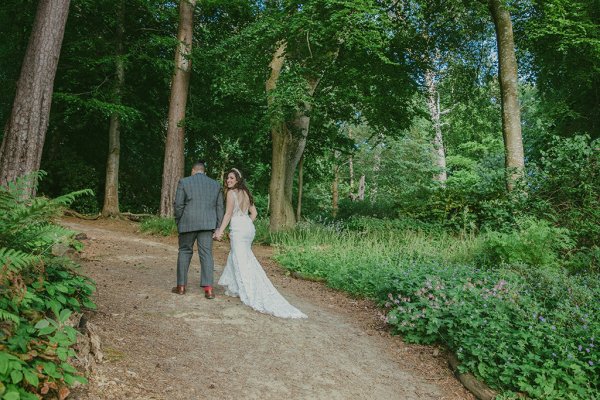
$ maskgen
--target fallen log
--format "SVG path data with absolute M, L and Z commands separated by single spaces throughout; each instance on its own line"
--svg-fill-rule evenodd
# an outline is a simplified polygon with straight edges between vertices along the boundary
M 462 384 L 474 395 L 480 400 L 492 400 L 498 396 L 498 393 L 490 388 L 484 383 L 478 380 L 473 374 L 469 373 L 460 373 L 458 369 L 459 362 L 455 355 L 449 353 L 448 357 L 448 361 L 452 371 Z

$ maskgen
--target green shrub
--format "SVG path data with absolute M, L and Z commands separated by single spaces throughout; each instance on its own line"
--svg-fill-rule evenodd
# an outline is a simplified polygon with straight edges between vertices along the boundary
M 537 166 L 531 166 L 530 195 L 526 204 L 529 213 L 552 221 L 554 225 L 568 229 L 576 243 L 575 252 L 582 252 L 581 257 L 574 257 L 569 265 L 574 270 L 583 270 L 596 271 L 600 270 L 596 250 L 600 244 L 600 139 L 592 140 L 588 135 L 578 135 L 568 138 L 553 137 L 550 141 L 549 151 L 543 152 Z
M 154 235 L 168 236 L 177 235 L 177 226 L 173 218 L 151 217 L 143 220 L 140 224 L 140 229 L 142 232 Z
M 496 266 L 502 264 L 516 264 L 523 263 L 535 267 L 551 267 L 558 268 L 560 255 L 573 248 L 574 244 L 567 229 L 553 227 L 546 221 L 533 218 L 525 218 L 517 221 L 517 230 L 508 233 L 500 232 L 488 232 L 483 235 L 478 257 L 481 264 L 488 266 Z
M 90 299 L 95 289 L 92 281 L 77 273 L 77 265 L 67 258 L 53 255 L 52 249 L 58 246 L 72 246 L 79 248 L 81 244 L 73 239 L 76 233 L 56 225 L 52 221 L 62 214 L 64 207 L 70 205 L 77 196 L 92 192 L 87 190 L 72 193 L 52 200 L 39 197 L 29 200 L 23 200 L 22 189 L 30 184 L 31 179 L 38 180 L 40 173 L 10 184 L 8 188 L 0 187 L 0 303 L 0 395 L 4 399 L 37 399 L 43 396 L 56 396 L 68 394 L 68 387 L 75 382 L 87 382 L 69 362 L 75 354 L 71 347 L 76 341 L 76 330 L 66 323 L 73 312 L 96 307 Z
M 271 234 L 269 230 L 269 220 L 266 218 L 257 218 L 254 222 L 255 227 L 256 231 L 255 236 L 254 243 L 267 245 L 271 244 L 272 239 L 271 238 Z
M 382 198 L 376 202 L 372 202 L 368 200 L 362 200 L 352 201 L 349 199 L 341 199 L 339 202 L 339 209 L 337 219 L 343 220 L 352 217 L 363 216 L 361 217 L 384 218 L 391 218 L 396 217 L 398 212 L 396 204 L 389 199 Z

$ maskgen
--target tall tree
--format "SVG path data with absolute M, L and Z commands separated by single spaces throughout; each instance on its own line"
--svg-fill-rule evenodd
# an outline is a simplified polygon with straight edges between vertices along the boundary
M 110 117 L 108 154 L 106 168 L 106 175 L 104 201 L 102 212 L 102 216 L 107 217 L 117 216 L 120 212 L 119 207 L 119 179 L 120 143 L 121 123 L 119 114 L 115 110 Z M 124 0 L 120 0 L 118 7 L 118 17 L 116 37 L 116 59 L 115 63 L 116 73 L 114 101 L 118 104 L 121 103 L 121 94 L 124 82 L 125 71 L 124 58 L 124 19 L 125 7 Z
M 499 76 L 501 93 L 502 127 L 505 150 L 505 162 L 507 185 L 509 191 L 514 190 L 516 181 L 523 176 L 525 164 L 521 130 L 520 106 L 518 96 L 518 79 L 517 64 L 513 34 L 513 28 L 510 13 L 504 4 L 503 0 L 489 0 L 488 4 L 495 27 L 497 40 Z
M 177 183 L 184 173 L 184 148 L 185 130 L 183 123 L 185 117 L 190 77 L 192 65 L 191 56 L 193 32 L 193 18 L 196 0 L 179 0 L 179 16 L 178 43 L 175 54 L 175 69 L 172 81 L 169 109 L 164 161 L 160 208 L 160 215 L 164 217 L 172 217 L 174 212 L 173 204 Z
M 4 185 L 20 176 L 39 170 L 49 117 L 55 76 L 66 23 L 69 10 L 70 0 L 39 1 L 35 20 L 19 78 L 11 115 L 6 125 L 3 140 L 0 149 L 0 185 Z M 35 188 L 31 187 L 28 195 L 35 195 Z

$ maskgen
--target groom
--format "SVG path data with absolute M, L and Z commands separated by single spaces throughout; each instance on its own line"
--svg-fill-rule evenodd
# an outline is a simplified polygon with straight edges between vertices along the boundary
M 224 214 L 221 184 L 205 175 L 205 161 L 197 161 L 192 168 L 191 176 L 181 179 L 178 184 L 174 203 L 175 215 L 179 236 L 179 250 L 177 264 L 177 286 L 172 289 L 173 293 L 183 295 L 186 291 L 187 279 L 190 262 L 193 254 L 193 244 L 197 242 L 201 268 L 201 279 L 200 284 L 204 289 L 206 298 L 215 299 L 212 288 L 214 263 L 212 254 L 213 236 L 214 230 L 220 226 Z

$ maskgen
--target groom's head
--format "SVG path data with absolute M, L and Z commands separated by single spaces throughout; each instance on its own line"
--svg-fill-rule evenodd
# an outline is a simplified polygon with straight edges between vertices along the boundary
M 192 167 L 192 175 L 199 173 L 205 173 L 205 163 L 203 160 L 199 160 L 195 162 Z

